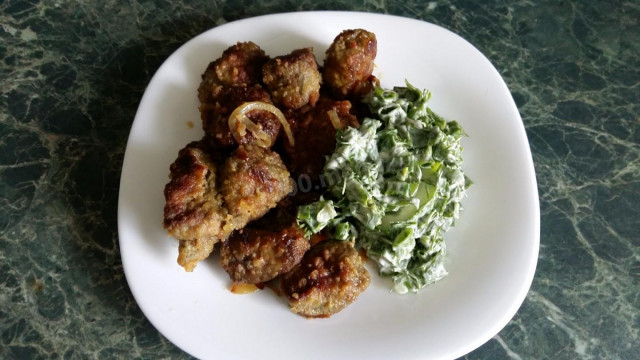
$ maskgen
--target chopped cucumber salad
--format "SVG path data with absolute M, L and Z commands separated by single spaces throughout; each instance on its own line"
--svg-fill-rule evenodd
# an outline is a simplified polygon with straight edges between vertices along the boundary
M 328 187 L 323 197 L 319 201 L 298 208 L 298 224 L 310 235 L 326 229 L 334 237 L 341 240 L 355 240 L 356 245 L 365 249 L 369 258 L 376 262 L 381 275 L 393 277 L 393 290 L 398 293 L 416 292 L 423 287 L 444 277 L 447 273 L 444 266 L 446 246 L 442 235 L 454 224 L 461 210 L 461 201 L 471 183 L 462 170 L 462 147 L 459 140 L 466 134 L 456 121 L 445 121 L 426 105 L 432 93 L 413 87 L 407 82 L 406 87 L 397 87 L 392 90 L 375 88 L 364 100 L 375 118 L 365 118 L 358 129 L 349 127 L 338 132 L 336 149 L 325 165 L 323 179 Z

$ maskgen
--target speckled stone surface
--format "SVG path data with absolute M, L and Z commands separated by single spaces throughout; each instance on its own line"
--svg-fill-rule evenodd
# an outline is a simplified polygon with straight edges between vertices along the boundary
M 67 1 L 1 0 L 0 5 L 0 315 L 0 359 L 190 358 L 156 331 L 139 310 L 127 286 L 119 255 L 116 213 L 120 170 L 128 133 L 145 86 L 162 61 L 183 42 L 208 29 L 233 20 L 270 13 L 305 10 L 355 10 L 395 14 L 434 22 L 459 34 L 478 47 L 503 75 L 519 108 L 529 137 L 539 186 L 541 210 L 541 246 L 537 272 L 531 290 L 517 315 L 495 338 L 465 357 L 469 359 L 639 359 L 640 347 L 640 3 L 636 1 L 390 1 L 372 0 L 300 1 L 261 0 L 176 2 L 172 1 Z

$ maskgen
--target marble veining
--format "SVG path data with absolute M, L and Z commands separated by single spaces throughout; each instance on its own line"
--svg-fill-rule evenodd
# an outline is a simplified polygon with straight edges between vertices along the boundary
M 538 267 L 531 290 L 515 318 L 494 338 L 464 358 L 471 359 L 637 359 L 640 355 L 640 5 L 637 1 L 419 1 L 347 0 L 290 2 L 277 0 L 203 1 L 70 1 L 0 0 L 0 359 L 190 358 L 160 335 L 143 316 L 128 289 L 120 261 L 116 215 L 120 170 L 127 136 L 145 86 L 164 59 L 188 39 L 210 28 L 237 19 L 271 13 L 308 10 L 354 10 L 394 14 L 425 20 L 446 27 L 470 41 L 492 61 L 507 83 L 521 113 L 531 145 L 538 183 L 541 209 L 541 243 Z

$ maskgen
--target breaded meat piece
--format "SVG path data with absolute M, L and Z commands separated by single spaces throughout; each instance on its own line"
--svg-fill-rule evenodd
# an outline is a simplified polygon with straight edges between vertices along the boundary
M 246 102 L 252 102 L 257 101 L 272 104 L 269 94 L 260 84 L 244 86 L 218 87 L 215 92 L 215 102 L 201 103 L 200 110 L 202 123 L 205 135 L 211 145 L 217 149 L 224 148 L 230 148 L 238 145 L 230 131 L 228 119 L 232 112 L 239 106 Z M 272 141 L 271 146 L 275 142 L 282 126 L 275 115 L 269 111 L 259 110 L 252 110 L 247 113 L 247 117 L 255 123 L 260 125 L 263 131 L 271 137 Z M 252 132 L 247 131 L 244 136 L 242 136 L 240 144 L 246 144 L 252 142 L 254 139 Z
M 335 149 L 337 128 L 341 129 L 350 126 L 355 127 L 359 126 L 357 118 L 350 113 L 351 104 L 348 100 L 337 101 L 322 97 L 313 109 L 301 115 L 296 121 L 294 128 L 294 134 L 295 142 L 294 147 L 285 142 L 284 147 L 287 159 L 287 164 L 294 177 L 308 176 L 312 183 L 316 185 L 324 167 L 327 155 L 331 154 Z
M 178 157 L 170 167 L 170 180 L 164 190 L 165 200 L 163 225 L 170 235 L 180 240 L 178 263 L 188 271 L 192 271 L 200 260 L 205 259 L 213 250 L 215 243 L 227 237 L 234 228 L 229 227 L 231 217 L 225 207 L 223 199 L 217 190 L 217 172 L 218 166 L 209 154 L 206 145 L 200 141 L 191 143 L 179 151 Z
M 226 160 L 220 172 L 220 191 L 229 214 L 236 218 L 251 220 L 259 218 L 276 206 L 279 201 L 293 191 L 293 180 L 278 154 L 268 149 L 253 145 L 241 145 Z
M 179 265 L 189 272 L 193 271 L 198 263 L 199 262 L 209 257 L 209 255 L 214 251 L 215 244 L 219 242 L 219 238 L 210 237 L 206 238 L 193 240 L 179 240 L 179 252 L 177 261 Z
M 266 282 L 290 270 L 299 263 L 303 256 L 310 247 L 309 241 L 294 220 L 273 229 L 254 228 L 249 225 L 243 229 L 233 232 L 227 240 L 222 244 L 220 252 L 222 266 L 235 283 L 249 283 L 254 284 Z
M 262 78 L 275 103 L 289 109 L 298 109 L 307 104 L 314 106 L 319 97 L 322 79 L 316 59 L 311 48 L 304 48 L 295 50 L 287 55 L 276 57 L 266 62 L 262 69 Z
M 377 54 L 377 42 L 375 34 L 362 29 L 355 29 L 342 31 L 334 40 L 326 52 L 323 67 L 323 78 L 324 82 L 334 96 L 340 99 L 353 98 L 359 99 L 365 95 L 371 90 L 372 86 L 377 80 L 372 75 L 374 67 L 374 61 Z
M 217 242 L 225 240 L 233 231 L 244 227 L 247 223 L 260 217 L 276 206 L 278 202 L 293 190 L 293 182 L 279 156 L 271 151 L 255 146 L 241 146 L 220 166 L 213 160 L 204 141 L 190 143 L 180 151 L 177 160 L 170 166 L 170 181 L 165 187 L 164 227 L 170 235 L 180 240 L 178 263 L 188 271 L 192 271 L 198 262 L 209 256 Z
M 192 142 L 179 151 L 178 158 L 170 165 L 170 181 L 165 187 L 164 227 L 171 236 L 183 240 L 192 240 L 215 237 L 220 237 L 223 223 L 227 220 L 228 214 L 224 205 L 222 196 L 218 193 L 216 184 L 217 178 L 216 174 L 218 166 L 209 155 L 205 145 L 201 142 Z
M 340 311 L 356 300 L 359 295 L 367 288 L 370 282 L 370 275 L 364 266 L 364 262 L 360 254 L 354 248 L 352 242 L 328 240 L 313 246 L 305 255 L 299 264 L 280 278 L 281 290 L 288 300 L 290 309 L 295 313 L 308 317 L 328 317 Z
M 238 42 L 238 43 L 226 49 L 220 58 L 210 63 L 202 75 L 202 80 L 198 90 L 198 96 L 201 103 L 213 102 L 212 96 L 216 88 L 220 86 L 247 86 L 257 84 L 261 79 L 262 75 L 261 70 L 263 65 L 269 58 L 259 46 L 252 42 Z

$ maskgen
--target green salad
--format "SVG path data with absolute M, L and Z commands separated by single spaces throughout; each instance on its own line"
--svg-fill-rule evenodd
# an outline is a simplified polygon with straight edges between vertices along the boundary
M 374 116 L 365 118 L 358 129 L 350 127 L 338 132 L 336 149 L 326 163 L 322 176 L 328 188 L 319 201 L 300 207 L 298 211 L 298 223 L 309 236 L 326 229 L 334 238 L 342 240 L 354 240 L 357 246 L 365 249 L 368 256 L 377 263 L 380 274 L 393 278 L 393 290 L 399 293 L 416 292 L 423 287 L 440 279 L 446 275 L 444 260 L 446 248 L 443 235 L 454 223 L 461 210 L 461 201 L 471 183 L 462 170 L 462 147 L 459 140 L 466 134 L 456 121 L 445 121 L 426 105 L 432 93 L 413 87 L 407 82 L 406 86 L 392 89 L 375 88 L 364 100 Z

